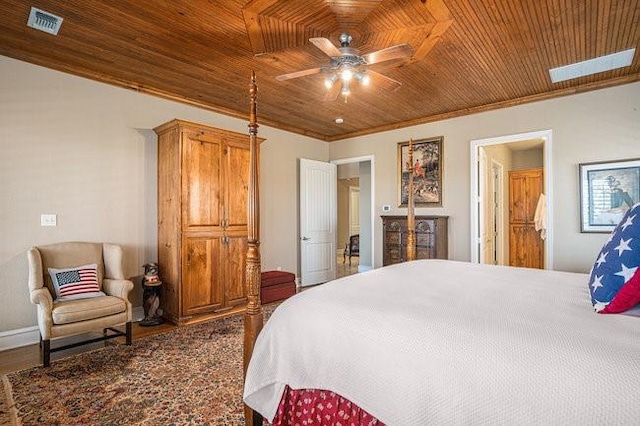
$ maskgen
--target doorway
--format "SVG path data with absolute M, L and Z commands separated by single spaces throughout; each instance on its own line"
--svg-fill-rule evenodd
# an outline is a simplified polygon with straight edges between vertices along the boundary
M 337 273 L 338 277 L 373 269 L 374 229 L 374 207 L 375 203 L 374 196 L 375 192 L 374 183 L 375 166 L 373 155 L 333 160 L 332 163 L 338 166 L 338 237 L 336 258 L 337 264 Z M 352 256 L 351 268 L 349 264 L 348 256 L 345 257 L 345 249 L 350 240 L 351 235 L 359 235 L 359 253 L 357 257 Z M 344 191 L 341 198 L 341 186 Z
M 543 241 L 544 251 L 544 269 L 553 269 L 552 218 L 552 187 L 551 151 L 552 135 L 551 130 L 540 131 L 471 141 L 471 259 L 473 263 L 491 263 L 509 265 L 509 234 L 507 217 L 509 217 L 509 188 L 508 181 L 505 177 L 508 172 L 514 169 L 523 169 L 537 165 L 544 170 L 543 192 L 546 196 L 546 208 L 545 212 L 547 220 L 546 237 Z

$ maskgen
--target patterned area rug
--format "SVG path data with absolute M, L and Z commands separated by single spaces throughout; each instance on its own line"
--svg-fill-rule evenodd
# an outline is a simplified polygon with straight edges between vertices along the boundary
M 0 424 L 44 425 L 244 425 L 244 419 L 242 399 L 243 368 L 242 364 L 243 324 L 241 314 L 231 317 L 193 326 L 183 327 L 166 333 L 135 340 L 131 346 L 113 345 L 54 361 L 49 368 L 38 367 L 2 376 L 3 397 L 0 403 Z M 265 311 L 266 318 L 274 308 L 269 306 Z

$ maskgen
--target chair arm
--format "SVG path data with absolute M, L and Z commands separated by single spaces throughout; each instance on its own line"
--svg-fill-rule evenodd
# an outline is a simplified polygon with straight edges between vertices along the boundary
M 29 267 L 28 276 L 28 283 L 30 291 L 44 288 L 43 269 L 42 261 L 40 253 L 38 249 L 33 247 L 28 250 L 27 254 Z
M 102 283 L 102 290 L 108 295 L 118 297 L 123 299 L 128 300 L 128 295 L 133 288 L 133 282 L 129 280 L 119 279 L 104 279 Z
M 31 303 L 35 305 L 39 305 L 44 311 L 49 313 L 52 311 L 53 301 L 51 294 L 47 288 L 38 288 L 40 289 L 30 290 L 30 297 Z

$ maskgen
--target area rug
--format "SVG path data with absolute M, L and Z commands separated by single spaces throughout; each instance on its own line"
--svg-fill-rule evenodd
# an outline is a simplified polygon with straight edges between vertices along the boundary
M 2 376 L 3 397 L 0 403 L 0 424 L 35 425 L 244 425 L 242 396 L 243 372 L 242 358 L 243 332 L 242 315 L 231 317 L 193 326 L 184 327 L 164 333 L 135 340 L 131 346 L 114 345 L 53 361 L 50 368 L 37 367 Z M 275 307 L 269 306 L 265 310 L 266 318 Z

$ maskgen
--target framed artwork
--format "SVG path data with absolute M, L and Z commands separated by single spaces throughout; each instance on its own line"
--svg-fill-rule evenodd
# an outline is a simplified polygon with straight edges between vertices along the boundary
M 587 163 L 579 164 L 579 171 L 581 202 L 581 232 L 611 232 L 620 221 L 627 210 L 640 200 L 640 159 L 631 159 L 609 162 Z
M 399 207 L 406 207 L 408 202 L 408 189 L 409 173 L 413 173 L 414 187 L 414 203 L 416 207 L 435 207 L 442 206 L 442 181 L 443 159 L 443 136 L 413 141 L 413 164 L 409 164 L 409 141 L 398 143 L 398 163 Z

